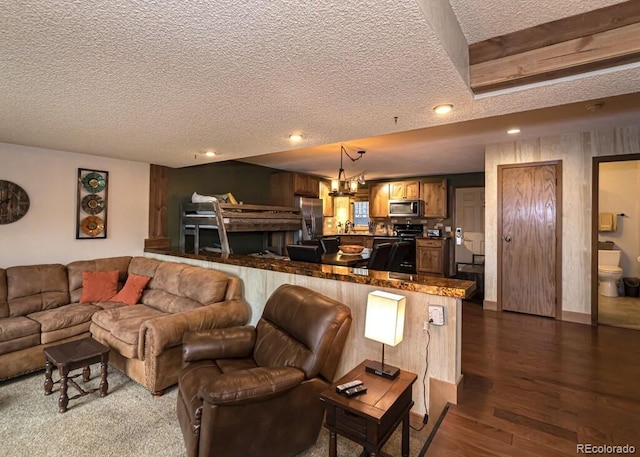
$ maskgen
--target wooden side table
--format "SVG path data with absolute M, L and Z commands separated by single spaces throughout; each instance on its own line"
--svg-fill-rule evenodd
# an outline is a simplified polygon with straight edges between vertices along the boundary
M 365 366 L 370 361 L 366 360 L 334 383 L 330 388 L 321 394 L 320 399 L 325 402 L 326 412 L 325 426 L 329 429 L 330 434 L 329 457 L 337 457 L 337 433 L 364 446 L 363 456 L 386 456 L 380 450 L 402 421 L 402 457 L 409 457 L 409 412 L 414 403 L 412 399 L 412 387 L 417 378 L 416 374 L 401 370 L 399 376 L 395 379 L 391 380 L 366 372 Z M 335 386 L 360 378 L 367 388 L 367 393 L 350 398 L 335 392 Z
M 45 348 L 44 352 L 46 363 L 44 390 L 45 395 L 50 395 L 54 384 L 60 382 L 60 396 L 58 402 L 60 414 L 66 412 L 69 401 L 99 390 L 101 398 L 106 396 L 108 391 L 107 368 L 109 353 L 109 348 L 91 338 L 87 338 Z M 83 368 L 82 375 L 84 383 L 90 379 L 90 364 L 101 363 L 101 380 L 98 388 L 86 391 L 72 379 L 80 375 L 69 376 L 69 372 L 79 368 Z M 72 384 L 80 393 L 70 398 L 67 396 L 68 383 Z M 60 379 L 54 383 L 52 379 L 52 369 L 54 364 L 58 368 Z

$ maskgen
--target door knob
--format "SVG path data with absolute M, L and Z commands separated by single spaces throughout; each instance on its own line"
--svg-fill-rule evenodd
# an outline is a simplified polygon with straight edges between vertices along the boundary
M 510 235 L 507 235 L 503 237 L 504 241 L 509 242 L 513 239 L 512 238 Z

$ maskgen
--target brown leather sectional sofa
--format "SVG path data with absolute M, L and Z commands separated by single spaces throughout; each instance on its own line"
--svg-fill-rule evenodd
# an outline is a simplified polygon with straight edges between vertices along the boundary
M 56 264 L 21 266 L 0 269 L 0 381 L 44 368 L 43 348 L 53 345 L 90 336 L 111 348 L 110 363 L 155 394 L 161 394 L 165 388 L 177 383 L 181 365 L 183 334 L 188 331 L 245 325 L 249 317 L 249 307 L 241 297 L 241 281 L 218 271 L 140 257 L 125 256 L 73 262 L 67 265 Z M 124 284 L 129 273 L 151 277 L 137 305 L 132 306 L 117 302 L 79 303 L 82 292 L 82 271 L 110 271 L 119 271 L 119 284 Z

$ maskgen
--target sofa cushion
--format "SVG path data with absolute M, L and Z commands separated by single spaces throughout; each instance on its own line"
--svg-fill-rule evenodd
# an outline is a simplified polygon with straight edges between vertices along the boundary
M 115 296 L 118 290 L 118 279 L 119 273 L 116 269 L 112 271 L 88 271 L 82 272 L 83 283 L 82 284 L 82 294 L 79 300 L 80 303 L 88 303 L 104 301 L 108 301 Z
M 142 323 L 150 319 L 164 315 L 165 313 L 147 306 L 141 305 L 135 306 L 123 306 L 118 308 L 103 310 L 95 313 L 92 318 L 92 322 L 110 333 L 114 337 L 128 344 L 137 346 L 140 327 Z
M 57 264 L 50 264 L 46 265 L 39 265 L 10 267 L 6 269 L 7 285 L 7 298 L 10 316 L 24 316 L 31 313 L 58 307 L 69 303 L 68 281 L 65 266 Z
M 19 317 L 6 318 L 0 319 L 0 342 L 6 342 L 21 337 L 32 335 L 39 335 L 40 331 L 40 327 L 39 323 L 21 316 Z
M 132 273 L 145 276 L 152 277 L 155 275 L 157 269 L 163 261 L 142 257 L 134 257 L 131 261 L 129 267 L 128 273 L 131 274 Z
M 4 354 L 40 344 L 40 324 L 22 316 L 18 317 L 4 318 L 0 318 L 0 354 Z
M 91 318 L 94 313 L 102 309 L 98 307 L 90 304 L 70 304 L 58 308 L 30 314 L 27 317 L 40 324 L 40 329 L 42 333 L 49 332 L 74 326 L 83 323 L 91 321 Z
M 224 300 L 229 279 L 227 275 L 219 271 L 206 269 L 173 262 L 167 262 L 153 261 L 152 259 L 134 258 L 130 266 L 130 273 L 138 274 L 152 277 L 141 297 L 141 303 L 168 313 L 173 313 Z
M 123 307 L 128 305 L 121 302 L 108 301 L 105 301 L 101 302 L 97 302 L 92 304 L 102 309 L 111 309 Z
M 9 308 L 7 300 L 7 290 L 6 273 L 4 268 L 0 268 L 0 318 L 9 317 Z
M 175 295 L 160 289 L 148 289 L 143 292 L 140 302 L 148 306 L 162 311 L 166 313 L 173 314 L 183 311 L 186 311 L 202 307 L 202 304 L 189 298 Z
M 122 256 L 120 257 L 114 257 L 91 260 L 85 260 L 70 262 L 66 267 L 68 274 L 68 288 L 70 296 L 69 303 L 75 303 L 79 302 L 82 292 L 82 272 L 87 271 L 110 271 L 117 270 L 119 273 L 119 284 L 124 284 L 131 259 L 131 256 Z
M 120 302 L 129 305 L 133 305 L 137 304 L 142 295 L 144 289 L 151 278 L 147 276 L 138 275 L 133 273 L 130 273 L 124 286 L 115 296 L 111 298 L 111 301 L 116 302 Z
M 34 334 L 36 335 L 31 335 L 4 342 L 0 342 L 0 355 L 6 354 L 25 349 L 31 348 L 37 346 L 41 343 L 41 334 Z M 6 374 L 0 374 L 0 380 L 5 379 Z M 12 375 L 8 376 L 11 377 Z

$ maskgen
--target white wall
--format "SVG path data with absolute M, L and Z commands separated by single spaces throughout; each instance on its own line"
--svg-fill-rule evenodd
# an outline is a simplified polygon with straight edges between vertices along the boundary
M 618 249 L 622 251 L 620 265 L 623 269 L 624 276 L 638 277 L 640 270 L 637 258 L 640 253 L 640 161 L 605 162 L 600 164 L 599 177 L 599 212 L 625 213 L 625 217 L 617 217 L 617 232 L 601 232 L 597 235 L 600 241 L 613 241 Z
M 121 255 L 141 255 L 148 232 L 149 164 L 8 144 L 0 142 L 0 179 L 9 180 L 21 186 L 30 196 L 30 208 L 27 214 L 17 222 L 0 226 L 0 267 L 45 263 L 66 263 L 75 260 Z M 92 239 L 76 240 L 76 201 L 78 168 L 104 170 L 109 172 L 107 239 Z
M 492 145 L 487 146 L 485 152 L 485 182 L 486 196 L 485 219 L 486 236 L 485 273 L 485 301 L 497 302 L 497 166 L 506 164 L 561 160 L 563 178 L 562 193 L 563 197 L 562 232 L 562 311 L 591 315 L 591 265 L 592 177 L 592 157 L 640 153 L 640 124 L 630 126 L 551 137 Z

